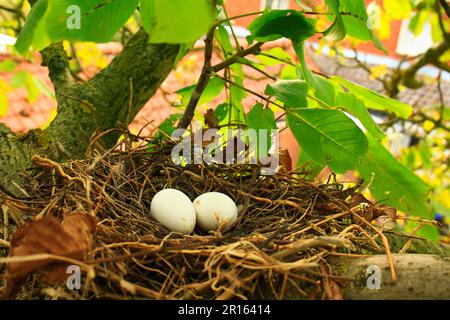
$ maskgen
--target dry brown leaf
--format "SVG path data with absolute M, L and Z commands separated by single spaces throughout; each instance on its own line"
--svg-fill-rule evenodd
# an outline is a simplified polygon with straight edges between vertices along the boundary
M 51 217 L 46 217 L 40 220 L 28 223 L 17 230 L 12 237 L 9 257 L 22 257 L 40 254 L 51 254 L 82 261 L 92 246 L 93 242 L 93 237 L 96 227 L 96 222 L 94 218 L 86 214 L 77 213 L 71 215 L 65 216 L 62 222 L 55 218 Z M 61 269 L 67 265 L 63 263 L 54 263 L 58 261 L 50 259 L 44 259 L 46 260 L 14 262 L 8 263 L 7 272 L 8 286 L 17 287 L 27 275 L 33 272 L 38 272 L 46 276 L 43 278 L 53 283 L 63 280 Z M 8 291 L 15 291 L 10 288 Z
M 397 212 L 395 208 L 385 205 L 376 205 L 372 202 L 359 193 L 352 194 L 350 201 L 350 206 L 354 207 L 355 206 L 360 205 L 361 209 L 358 214 L 362 217 L 368 222 L 370 222 L 382 216 L 389 216 L 394 222 L 397 217 Z M 356 222 L 361 225 L 365 225 L 361 220 Z
M 218 121 L 213 109 L 208 109 L 204 117 L 205 124 L 206 124 L 208 128 L 218 128 Z
M 288 150 L 289 149 L 283 148 L 279 148 L 278 154 L 279 156 L 279 160 L 281 167 L 281 171 L 287 172 L 291 172 L 293 168 L 292 167 L 292 159 Z

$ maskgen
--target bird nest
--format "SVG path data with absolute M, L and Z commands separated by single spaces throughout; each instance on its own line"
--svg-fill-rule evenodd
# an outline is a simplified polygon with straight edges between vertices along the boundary
M 270 176 L 260 176 L 257 165 L 175 165 L 171 160 L 172 143 L 166 143 L 161 147 L 120 148 L 103 152 L 95 151 L 84 160 L 59 163 L 37 156 L 32 159 L 38 171 L 23 193 L 28 196 L 20 198 L 3 195 L 3 209 L 6 219 L 4 235 L 0 248 L 0 285 L 5 296 L 20 299 L 43 298 L 74 299 L 235 299 L 341 298 L 340 290 L 349 280 L 336 273 L 330 258 L 343 256 L 362 257 L 375 253 L 386 253 L 390 260 L 389 245 L 379 226 L 372 222 L 380 217 L 396 218 L 394 208 L 375 205 L 363 197 L 356 186 L 345 189 L 341 184 L 333 183 L 321 184 L 303 179 L 294 172 L 285 172 Z M 190 235 L 181 235 L 170 231 L 150 217 L 150 203 L 156 191 L 171 187 L 181 190 L 192 199 L 203 193 L 213 191 L 225 193 L 235 201 L 239 209 L 238 219 L 230 229 L 207 233 L 197 229 Z M 76 281 L 69 285 L 77 268 L 81 273 L 81 287 Z

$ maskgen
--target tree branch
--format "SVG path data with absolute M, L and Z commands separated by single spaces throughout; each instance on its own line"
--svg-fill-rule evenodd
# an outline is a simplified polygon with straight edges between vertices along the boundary
M 179 49 L 179 45 L 165 44 L 149 44 L 147 33 L 142 29 L 128 41 L 121 53 L 104 69 L 95 76 L 81 85 L 75 86 L 65 91 L 65 96 L 59 99 L 58 114 L 47 130 L 51 136 L 56 136 L 62 141 L 67 152 L 76 158 L 83 156 L 88 142 L 96 131 L 107 131 L 113 128 L 123 128 L 128 126 L 127 119 L 133 119 L 139 111 L 156 91 L 172 69 Z M 112 147 L 116 142 L 119 134 L 115 132 L 106 136 L 101 140 L 105 147 Z M 132 93 L 130 87 L 130 81 L 133 81 Z M 72 123 L 67 123 L 70 118 Z M 66 97 L 77 97 L 72 99 Z M 76 132 L 76 134 L 66 132 Z
M 65 51 L 62 43 L 55 43 L 50 45 L 46 48 L 41 51 L 41 53 L 43 60 L 42 65 L 47 67 L 49 71 L 49 76 L 55 88 L 56 93 L 57 97 L 61 90 L 66 89 L 72 86 L 75 82 L 71 74 L 69 64 L 67 53 Z
M 178 128 L 186 129 L 189 125 L 193 118 L 195 110 L 199 100 L 209 81 L 211 72 L 211 62 L 213 47 L 213 42 L 215 30 L 214 26 L 208 33 L 205 41 L 205 45 L 204 64 L 198 81 L 195 89 L 191 97 L 187 107 L 184 113 L 182 118 L 179 123 Z
M 450 42 L 448 38 L 445 38 L 438 46 L 431 48 L 424 54 L 414 63 L 412 64 L 406 69 L 401 72 L 402 81 L 405 86 L 413 89 L 418 88 L 423 84 L 416 79 L 416 72 L 423 67 L 428 64 L 432 64 L 436 66 L 440 65 L 439 59 L 450 47 Z
M 448 18 L 450 18 L 450 7 L 448 3 L 447 4 L 446 0 L 440 0 L 440 3 L 444 10 Z
M 0 126 L 0 188 L 11 194 L 22 196 L 21 189 L 15 186 L 23 186 L 27 184 L 27 177 L 33 174 L 31 158 L 34 155 L 44 156 L 56 161 L 83 158 L 92 137 L 101 132 L 110 132 L 114 128 L 122 128 L 127 125 L 127 119 L 132 119 L 156 91 L 172 69 L 179 50 L 179 45 L 149 43 L 147 34 L 142 29 L 130 40 L 119 55 L 104 69 L 90 80 L 75 86 L 68 70 L 67 56 L 60 44 L 55 44 L 42 51 L 44 63 L 49 68 L 51 81 L 55 84 L 58 101 L 58 112 L 56 117 L 46 130 L 33 130 L 23 135 L 14 135 L 5 127 Z M 102 147 L 109 148 L 116 144 L 119 132 L 105 134 L 99 142 Z M 133 82 L 132 93 L 130 86 L 130 78 Z
M 180 121 L 178 127 L 184 129 L 188 127 L 193 118 L 195 109 L 202 94 L 210 80 L 211 72 L 217 72 L 226 68 L 239 61 L 239 59 L 251 54 L 255 54 L 259 52 L 261 47 L 264 43 L 260 42 L 257 43 L 244 50 L 238 52 L 229 58 L 212 67 L 211 62 L 215 26 L 208 34 L 205 40 L 205 60 L 199 80 L 181 120 Z
M 265 43 L 261 42 L 258 42 L 252 46 L 235 54 L 228 59 L 214 66 L 213 69 L 214 72 L 217 72 L 226 68 L 239 61 L 239 59 L 246 56 L 250 54 L 257 54 L 260 50 L 261 46 Z

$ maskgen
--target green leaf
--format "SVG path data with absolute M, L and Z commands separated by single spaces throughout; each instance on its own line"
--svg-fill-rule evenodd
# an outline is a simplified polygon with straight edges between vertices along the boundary
M 27 99 L 29 103 L 34 103 L 38 97 L 40 92 L 39 88 L 36 85 L 32 75 L 30 74 L 29 74 L 26 81 L 25 86 L 25 87 L 27 91 Z
M 417 176 L 397 161 L 387 149 L 380 143 L 369 136 L 369 151 L 359 167 L 359 171 L 363 179 L 369 184 L 370 190 L 373 195 L 378 201 L 395 207 L 404 212 L 410 213 L 423 218 L 428 219 L 432 218 L 430 205 L 427 201 L 427 195 L 429 191 L 429 187 Z
M 328 165 L 330 169 L 337 173 L 343 173 L 356 167 L 367 152 L 368 143 L 365 135 L 357 125 L 341 111 L 324 109 L 299 109 L 287 114 L 288 125 L 303 150 L 312 159 L 319 164 L 324 165 Z
M 242 103 L 242 99 L 246 97 L 246 92 L 240 88 L 236 86 L 232 85 L 230 88 L 231 106 L 231 111 L 230 109 L 231 114 L 230 117 L 231 122 L 235 122 L 244 123 L 246 122 L 245 116 L 245 112 L 244 107 Z
M 381 50 L 387 53 L 386 49 L 383 46 L 372 30 L 368 26 L 368 16 L 365 5 L 364 0 L 339 0 L 339 13 L 342 19 L 342 21 L 348 35 L 361 40 L 372 40 L 376 47 Z
M 226 29 L 223 25 L 219 25 L 216 34 L 215 32 L 215 36 L 219 43 L 224 53 L 225 57 L 226 58 L 230 57 L 233 54 L 234 50 L 233 46 L 231 43 L 228 31 Z
M 34 41 L 33 40 L 37 34 L 38 25 L 42 23 L 41 20 L 46 12 L 48 4 L 48 0 L 38 0 L 32 7 L 32 8 L 19 35 L 15 44 L 15 48 L 19 53 L 23 54 L 27 51 Z
M 17 64 L 14 61 L 7 59 L 0 63 L 0 72 L 11 72 L 15 69 Z
M 34 83 L 37 89 L 45 95 L 50 98 L 54 98 L 54 92 L 47 86 L 48 85 L 38 78 L 34 76 L 32 76 L 32 80 Z
M 274 11 L 269 11 L 260 16 L 253 21 L 248 28 L 255 40 L 264 42 L 276 40 L 284 37 L 290 39 L 295 42 L 301 42 L 306 39 L 311 37 L 315 34 L 314 20 L 304 17 L 304 15 L 297 11 L 293 10 L 272 10 Z
M 150 35 L 150 42 L 155 43 L 184 43 L 194 41 L 204 34 L 206 34 L 213 25 L 215 17 L 213 2 L 204 0 L 142 0 L 140 10 L 143 27 Z
M 343 22 L 346 28 L 348 34 L 353 37 L 357 38 L 361 40 L 372 40 L 372 35 L 370 31 L 367 26 L 368 17 L 365 5 L 363 0 L 339 0 L 339 11 L 342 16 Z
M 181 113 L 175 113 L 173 114 L 172 114 L 162 122 L 159 126 L 158 134 L 163 135 L 162 133 L 164 133 L 169 136 L 171 136 L 173 132 L 176 128 L 175 126 L 176 122 L 182 118 L 183 114 Z
M 140 0 L 85 0 L 81 1 L 69 0 L 50 0 L 45 18 L 46 27 L 49 37 L 53 42 L 62 40 L 77 41 L 107 42 L 111 40 L 114 35 L 126 22 L 135 10 Z
M 380 129 L 375 122 L 362 101 L 353 94 L 348 92 L 339 92 L 336 98 L 336 105 L 342 108 L 360 120 L 363 125 L 366 129 L 374 138 L 378 139 L 382 139 L 385 135 Z
M 335 19 L 333 23 L 324 33 L 325 39 L 331 41 L 338 41 L 344 39 L 347 33 L 341 14 L 339 12 L 339 0 L 326 0 L 326 3 L 330 12 L 335 14 L 334 15 Z
M 432 241 L 439 242 L 440 238 L 439 231 L 437 227 L 430 225 L 424 225 L 414 234 L 420 237 L 422 237 Z M 419 223 L 414 221 L 407 221 L 405 228 L 405 231 L 409 233 L 411 232 L 419 226 Z
M 243 70 L 243 66 L 240 64 L 233 64 L 232 66 L 231 64 L 232 77 L 233 81 L 237 84 L 242 87 L 244 87 L 244 82 L 245 74 Z M 231 86 L 231 93 L 233 96 L 232 98 L 240 101 L 242 100 L 248 95 L 246 91 L 237 86 Z
M 357 97 L 364 102 L 365 106 L 372 109 L 388 111 L 395 113 L 398 116 L 405 119 L 409 117 L 413 110 L 411 106 L 394 99 L 388 97 L 349 81 L 338 76 L 334 76 L 330 78 L 337 83 L 343 86 Z
M 229 104 L 227 103 L 223 103 L 219 105 L 218 105 L 214 111 L 216 117 L 218 121 L 219 125 L 223 125 L 225 123 L 222 121 L 227 120 L 227 116 L 229 113 Z
M 429 20 L 431 13 L 431 11 L 426 9 L 421 9 L 423 10 L 420 10 L 412 17 L 408 26 L 408 29 L 412 32 L 413 32 L 415 36 L 418 36 L 423 30 L 423 28 L 425 24 Z
M 221 78 L 217 78 L 210 79 L 199 100 L 198 105 L 206 104 L 210 102 L 222 92 L 225 87 L 225 83 Z M 192 95 L 195 90 L 196 85 L 192 85 L 178 90 L 176 93 L 182 96 L 182 105 L 187 106 Z
M 11 86 L 14 88 L 24 87 L 27 81 L 29 74 L 27 71 L 18 71 L 11 79 Z
M 426 140 L 425 140 L 421 142 L 418 148 L 419 153 L 424 167 L 428 169 L 431 169 L 433 164 L 432 163 L 432 158 L 433 156 L 431 148 L 429 144 L 431 144 Z
M 261 103 L 257 103 L 249 112 L 247 115 L 247 119 L 248 127 L 256 130 L 257 137 L 255 143 L 257 143 L 258 156 L 261 157 L 265 156 L 269 150 L 272 144 L 271 129 L 277 129 L 277 127 L 274 112 L 269 107 L 263 108 L 263 105 Z M 259 148 L 265 142 L 261 140 L 260 132 L 261 128 L 267 130 L 267 135 L 263 137 L 266 142 L 265 144 L 265 148 L 261 149 Z
M 301 168 L 300 169 L 304 174 L 306 178 L 313 179 L 323 170 L 324 166 L 322 163 L 322 165 L 316 162 L 312 159 L 309 157 L 307 153 L 300 150 L 300 153 L 299 158 L 297 162 L 297 168 Z
M 308 86 L 306 82 L 302 80 L 280 80 L 272 84 L 268 84 L 265 90 L 265 94 L 275 97 L 279 100 L 284 103 L 285 106 L 295 109 L 303 108 L 307 107 L 307 102 L 306 98 L 308 90 Z
M 180 44 L 180 47 L 176 58 L 174 64 L 174 68 L 175 70 L 176 66 L 180 60 L 184 58 L 191 50 L 194 46 L 195 45 L 195 41 L 191 41 L 193 42 L 189 42 Z
M 11 80 L 11 84 L 14 88 L 18 88 L 23 87 L 26 89 L 27 93 L 27 98 L 28 102 L 32 103 L 35 102 L 38 96 L 40 91 L 35 82 L 33 78 L 32 74 L 26 71 L 19 71 L 13 76 Z
M 300 72 L 298 66 L 286 65 L 283 69 L 280 75 L 280 78 L 284 80 L 292 80 L 299 79 L 299 76 Z
M 292 59 L 291 55 L 286 52 L 286 51 L 279 47 L 276 47 L 271 49 L 263 51 L 262 53 L 256 56 L 256 57 L 260 62 L 266 66 L 272 66 L 284 63 L 292 63 Z
M 335 98 L 335 89 L 332 83 L 320 76 L 313 74 L 309 68 L 305 60 L 303 44 L 293 43 L 294 49 L 299 59 L 301 66 L 302 73 L 303 77 L 313 89 L 314 94 L 316 98 L 323 102 L 327 106 L 333 106 Z

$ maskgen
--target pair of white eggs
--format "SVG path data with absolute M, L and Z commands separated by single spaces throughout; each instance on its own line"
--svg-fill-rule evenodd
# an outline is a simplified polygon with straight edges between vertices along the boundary
M 238 214 L 238 210 L 236 205 L 232 199 L 223 193 L 215 192 L 211 192 L 205 193 L 197 197 L 193 202 L 181 191 L 174 189 L 165 189 L 156 193 L 151 202 L 151 216 L 170 230 L 184 234 L 191 234 L 197 223 L 203 231 L 210 231 L 217 230 L 219 226 L 228 227 L 236 221 Z

